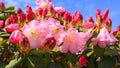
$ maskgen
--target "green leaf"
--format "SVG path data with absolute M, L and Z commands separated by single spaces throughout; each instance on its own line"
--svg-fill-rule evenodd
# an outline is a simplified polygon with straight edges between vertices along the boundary
M 15 59 L 11 60 L 9 64 L 4 67 L 7 68 L 13 68 L 21 62 L 22 58 L 20 57 L 18 58 L 17 56 Z
M 61 64 L 58 62 L 54 63 L 56 62 L 52 62 L 48 64 L 47 67 L 48 68 L 63 68 Z
M 5 9 L 8 10 L 14 10 L 14 6 L 9 6 Z
M 105 48 L 101 48 L 98 46 L 94 46 L 93 49 L 96 56 L 100 57 L 104 55 Z
M 87 67 L 90 68 L 97 68 L 97 62 L 95 57 L 89 57 L 88 60 Z
M 59 51 L 59 47 L 57 46 L 56 45 L 52 51 L 57 52 Z
M 114 47 L 108 47 L 107 49 L 106 47 L 104 54 L 107 55 L 115 56 L 118 55 L 117 49 Z
M 0 68 L 5 68 L 6 64 L 0 63 Z
M 100 62 L 98 62 L 98 68 L 113 68 L 115 64 L 115 57 L 105 56 L 107 57 L 102 57 Z

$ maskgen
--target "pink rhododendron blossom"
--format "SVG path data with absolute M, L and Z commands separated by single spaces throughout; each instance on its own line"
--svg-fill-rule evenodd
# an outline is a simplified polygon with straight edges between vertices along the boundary
M 78 29 L 72 28 L 68 29 L 68 30 L 65 34 L 64 38 L 63 39 L 63 43 L 60 47 L 60 51 L 64 53 L 66 53 L 70 51 L 72 53 L 76 53 L 76 54 L 80 51 L 84 51 L 86 48 L 86 44 L 88 40 L 91 36 L 91 32 L 89 31 L 85 33 L 81 32 L 80 33 L 76 30 Z
M 30 43 L 30 47 L 33 48 L 39 48 L 42 43 L 47 37 L 47 36 L 50 32 L 50 30 L 49 30 L 47 25 L 44 23 L 40 22 L 36 20 L 34 20 L 28 23 L 28 24 L 24 26 L 22 30 L 24 35 L 27 37 Z
M 106 28 L 101 28 L 100 32 L 97 37 L 92 39 L 92 41 L 93 45 L 97 45 L 97 43 L 99 47 L 104 48 L 108 45 L 112 45 L 117 41 L 118 41 L 114 36 L 110 35 L 110 34 Z
M 9 42 L 13 44 L 15 44 L 19 42 L 19 41 L 22 37 L 20 30 L 15 30 L 15 32 L 14 30 L 10 36 L 9 41 Z
M 58 22 L 54 19 L 52 18 L 50 18 L 47 20 L 43 22 L 46 23 L 49 27 L 50 31 L 50 35 L 55 38 L 57 46 L 58 44 L 59 46 L 62 42 L 64 34 L 65 30 L 64 32 L 64 27 L 59 23 L 61 22 Z
M 36 9 L 42 8 L 46 8 L 53 3 L 50 2 L 52 1 L 50 0 L 36 0 Z
M 20 28 L 18 24 L 11 24 L 6 26 L 5 25 L 5 30 L 8 32 L 13 32 L 15 30 L 19 30 Z

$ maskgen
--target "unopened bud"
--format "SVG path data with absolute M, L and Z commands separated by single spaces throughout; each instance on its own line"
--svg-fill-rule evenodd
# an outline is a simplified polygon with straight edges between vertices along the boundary
M 88 19 L 88 22 L 90 22 L 94 23 L 94 21 L 91 15 Z
M 2 20 L 0 20 L 0 29 L 3 27 L 4 23 L 4 21 Z
M 69 12 L 65 12 L 63 18 L 64 20 L 70 22 L 72 19 L 71 14 Z
M 105 18 L 107 18 L 109 13 L 109 9 L 106 9 L 102 15 L 102 19 L 105 20 L 107 19 Z
M 2 2 L 0 2 L 0 11 L 4 11 L 5 7 L 4 3 Z
M 22 9 L 20 8 L 18 8 L 17 11 L 18 14 L 23 13 Z
M 32 8 L 28 5 L 26 7 L 26 11 L 27 13 L 32 12 Z
M 19 44 L 21 51 L 26 52 L 24 53 L 29 53 L 30 49 L 30 44 L 27 38 L 23 36 L 20 40 L 19 43 Z

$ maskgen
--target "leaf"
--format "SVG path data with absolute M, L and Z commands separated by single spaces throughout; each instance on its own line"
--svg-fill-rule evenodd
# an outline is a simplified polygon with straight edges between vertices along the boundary
M 8 10 L 14 10 L 14 6 L 9 6 L 5 9 Z
M 95 57 L 89 57 L 88 60 L 87 67 L 90 68 L 97 68 L 97 62 Z
M 61 64 L 58 62 L 52 62 L 48 64 L 47 67 L 48 68 L 63 68 Z
M 56 45 L 52 51 L 57 52 L 59 51 L 59 47 L 57 46 Z
M 0 68 L 5 68 L 6 64 L 0 63 Z
M 18 58 L 17 56 L 15 59 L 11 60 L 9 64 L 4 67 L 7 68 L 13 68 L 21 62 L 22 58 L 20 57 Z
M 115 64 L 115 57 L 106 56 L 106 57 L 101 58 L 101 60 L 102 61 L 98 62 L 98 68 L 113 68 Z
M 109 48 L 106 48 L 104 54 L 106 55 L 110 55 L 114 56 L 118 55 L 117 49 L 114 47 L 115 48 L 111 47 L 107 47 Z
M 93 49 L 96 56 L 100 57 L 104 55 L 105 48 L 101 48 L 97 46 L 94 46 Z

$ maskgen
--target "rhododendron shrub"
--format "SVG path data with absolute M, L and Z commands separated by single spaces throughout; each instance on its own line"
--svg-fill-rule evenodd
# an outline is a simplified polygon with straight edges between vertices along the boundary
M 36 5 L 35 10 L 32 10 L 31 6 L 27 5 L 26 8 L 26 12 L 25 12 L 20 8 L 16 9 L 15 11 L 14 6 L 6 7 L 3 2 L 0 2 L 0 54 L 0 68 L 119 68 L 120 66 L 120 26 L 118 26 L 114 31 L 112 28 L 112 21 L 110 17 L 108 16 L 109 12 L 109 9 L 106 9 L 102 14 L 100 9 L 96 9 L 96 20 L 94 21 L 92 16 L 89 17 L 88 20 L 84 20 L 84 19 L 81 13 L 75 10 L 76 11 L 72 14 L 69 12 L 63 7 L 58 6 L 56 7 L 52 4 L 51 0 L 36 0 Z

